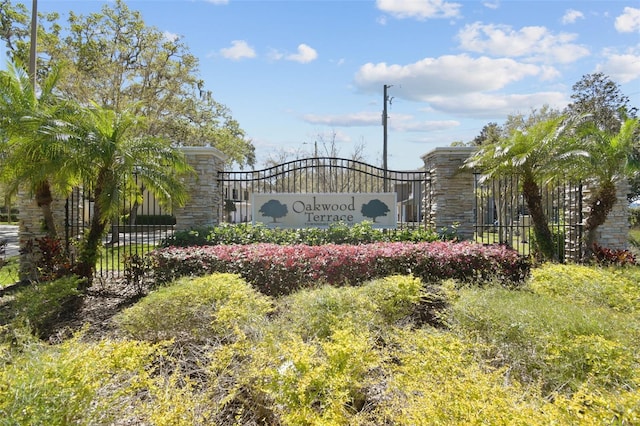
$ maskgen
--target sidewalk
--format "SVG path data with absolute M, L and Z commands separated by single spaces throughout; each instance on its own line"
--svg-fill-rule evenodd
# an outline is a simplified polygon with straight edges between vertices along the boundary
M 0 225 L 0 242 L 6 241 L 7 245 L 0 246 L 0 258 L 6 258 L 16 256 L 19 254 L 18 236 L 18 225 Z M 2 250 L 4 246 L 4 254 Z

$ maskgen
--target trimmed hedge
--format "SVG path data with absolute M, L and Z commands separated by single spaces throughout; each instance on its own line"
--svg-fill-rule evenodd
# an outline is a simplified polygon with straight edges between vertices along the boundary
M 299 229 L 269 228 L 263 224 L 252 224 L 248 223 L 236 224 L 223 223 L 215 226 L 201 227 L 188 230 L 177 231 L 159 244 L 163 247 L 178 246 L 183 247 L 213 245 L 246 244 L 262 243 L 318 245 L 329 244 L 365 244 L 377 242 L 425 242 L 451 240 L 456 239 L 456 226 L 449 229 L 444 229 L 439 232 L 430 228 L 401 229 L 390 231 L 374 228 L 372 222 L 365 221 L 361 223 L 350 225 L 343 223 L 335 223 L 326 228 L 303 228 Z
M 397 274 L 412 274 L 426 282 L 433 282 L 448 278 L 481 284 L 497 279 L 508 285 L 520 284 L 529 274 L 531 266 L 530 261 L 513 250 L 497 245 L 485 246 L 471 242 L 432 242 L 428 243 L 377 243 L 361 245 L 346 245 L 328 244 L 320 246 L 263 244 L 203 246 L 186 248 L 172 247 L 157 250 L 149 254 L 155 279 L 158 284 L 166 283 L 183 276 L 199 276 L 216 272 L 226 272 L 239 274 L 263 293 L 269 295 L 279 295 L 288 294 L 300 288 L 326 283 L 334 285 L 357 284 L 376 278 Z

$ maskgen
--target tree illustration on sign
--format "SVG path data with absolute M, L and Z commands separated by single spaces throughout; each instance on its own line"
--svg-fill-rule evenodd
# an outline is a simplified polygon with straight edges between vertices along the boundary
M 386 216 L 390 211 L 389 207 L 385 203 L 378 199 L 374 199 L 369 202 L 362 205 L 361 212 L 364 216 L 372 219 L 375 224 L 376 218 L 382 216 Z
M 288 211 L 287 205 L 279 202 L 278 200 L 272 199 L 265 203 L 260 207 L 259 212 L 264 216 L 273 218 L 273 223 L 277 222 L 277 218 L 283 217 L 287 215 Z

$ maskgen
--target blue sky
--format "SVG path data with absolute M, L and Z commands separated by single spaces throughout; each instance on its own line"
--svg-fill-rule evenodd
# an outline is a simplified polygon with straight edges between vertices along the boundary
M 569 103 L 573 85 L 585 74 L 601 71 L 618 83 L 633 105 L 640 106 L 640 1 L 507 0 L 467 1 L 423 0 L 253 0 L 128 0 L 129 8 L 140 11 L 147 25 L 155 26 L 169 37 L 180 36 L 199 59 L 201 77 L 217 101 L 227 105 L 256 147 L 259 169 L 265 159 L 313 153 L 315 141 L 321 154 L 323 146 L 334 140 L 341 156 L 348 157 L 360 146 L 367 162 L 382 164 L 383 130 L 381 123 L 384 85 L 389 85 L 388 168 L 397 170 L 412 169 L 422 166 L 421 156 L 437 147 L 449 146 L 453 141 L 471 141 L 489 121 L 502 124 L 509 114 L 526 113 L 547 104 L 561 109 Z M 64 19 L 68 10 L 84 14 L 99 10 L 105 2 L 39 0 L 39 11 L 58 11 Z

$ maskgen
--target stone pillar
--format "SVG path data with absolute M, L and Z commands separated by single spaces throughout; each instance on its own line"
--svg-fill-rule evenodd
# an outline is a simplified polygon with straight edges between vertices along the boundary
M 476 147 L 447 147 L 435 149 L 422 157 L 426 170 L 430 172 L 431 185 L 427 185 L 425 221 L 436 230 L 450 227 L 454 224 L 458 225 L 457 234 L 459 239 L 473 239 L 475 232 L 475 214 L 474 209 L 475 199 L 473 170 L 462 168 L 465 161 L 476 151 Z
M 195 176 L 190 176 L 187 181 L 189 199 L 184 207 L 174 209 L 174 214 L 176 218 L 176 230 L 182 230 L 191 229 L 195 227 L 215 225 L 222 221 L 220 215 L 222 211 L 222 190 L 218 184 L 218 172 L 223 170 L 226 159 L 226 155 L 214 147 L 182 147 L 181 149 L 184 153 L 188 162 L 195 169 Z
M 19 214 L 18 218 L 19 230 L 18 234 L 20 251 L 20 280 L 37 280 L 38 272 L 35 267 L 36 258 L 40 255 L 38 250 L 30 250 L 37 248 L 36 239 L 44 237 L 48 234 L 44 228 L 44 220 L 42 210 L 37 205 L 33 194 L 29 192 L 19 191 L 17 198 L 17 206 L 19 210 Z M 54 194 L 54 199 L 51 206 L 59 239 L 64 239 L 65 235 L 65 200 Z
M 603 247 L 616 250 L 617 249 L 625 250 L 629 248 L 628 241 L 628 235 L 630 227 L 629 220 L 629 203 L 627 199 L 627 194 L 629 191 L 629 185 L 626 179 L 618 182 L 616 186 L 617 194 L 617 200 L 613 207 L 612 211 L 608 214 L 606 221 L 596 230 L 596 240 L 597 244 Z M 583 205 L 585 209 L 584 219 L 585 221 L 588 214 L 590 193 L 588 189 L 585 192 Z

